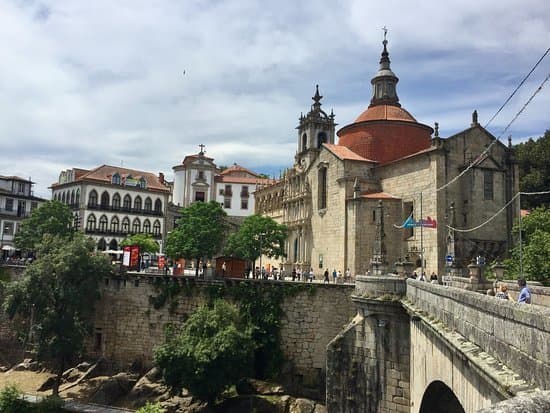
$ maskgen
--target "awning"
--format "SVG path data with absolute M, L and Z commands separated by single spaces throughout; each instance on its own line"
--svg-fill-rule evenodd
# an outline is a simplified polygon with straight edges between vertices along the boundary
M 16 248 L 12 246 L 8 245 L 4 245 L 2 248 L 3 251 L 12 251 L 16 250 Z

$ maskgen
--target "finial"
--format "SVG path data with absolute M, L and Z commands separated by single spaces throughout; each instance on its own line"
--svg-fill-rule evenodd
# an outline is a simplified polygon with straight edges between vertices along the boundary
M 478 124 L 478 114 L 477 110 L 474 110 L 472 114 L 472 125 L 470 126 L 474 126 Z
M 320 95 L 319 90 L 319 86 L 317 83 L 316 88 L 315 96 L 311 98 L 317 103 L 319 103 L 323 96 Z
M 331 108 L 331 110 L 330 117 L 333 118 L 335 117 L 335 115 L 333 111 L 333 108 Z
M 201 145 L 197 145 L 201 148 L 200 149 L 199 155 L 204 155 L 205 151 L 205 149 L 204 151 L 205 145 L 203 144 L 199 144 Z
M 384 41 L 387 41 L 386 37 L 387 35 L 388 30 L 386 26 L 385 25 L 382 29 L 384 33 Z
M 511 150 L 512 146 L 512 137 L 510 134 L 508 137 L 508 146 Z
M 434 125 L 434 136 L 435 138 L 439 138 L 439 126 L 438 122 L 435 122 Z

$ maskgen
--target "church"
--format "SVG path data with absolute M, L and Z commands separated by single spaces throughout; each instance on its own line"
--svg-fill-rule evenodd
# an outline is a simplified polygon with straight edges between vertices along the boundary
M 482 256 L 488 262 L 505 256 L 512 245 L 511 230 L 519 208 L 513 202 L 486 225 L 481 225 L 503 208 L 519 189 L 518 170 L 509 141 L 506 146 L 480 125 L 475 110 L 469 127 L 448 137 L 440 137 L 437 122 L 433 127 L 419 122 L 401 104 L 397 94 L 398 78 L 391 69 L 387 43 L 384 38 L 379 68 L 372 80 L 372 97 L 366 110 L 353 122 L 336 131 L 335 115 L 322 110 L 322 97 L 317 86 L 310 111 L 299 118 L 296 153 L 293 165 L 278 182 L 258 187 L 255 194 L 257 213 L 269 216 L 289 227 L 289 233 L 285 247 L 286 257 L 266 259 L 268 265 L 284 269 L 287 274 L 294 269 L 313 269 L 318 278 L 327 269 L 345 272 L 348 268 L 352 274 L 381 274 L 394 271 L 395 263 L 406 260 L 427 273 L 446 274 L 453 270 L 455 274 L 467 275 L 467 265 L 476 257 Z

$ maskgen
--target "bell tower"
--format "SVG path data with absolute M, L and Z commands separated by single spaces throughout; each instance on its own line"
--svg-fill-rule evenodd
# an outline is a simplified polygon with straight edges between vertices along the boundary
M 321 99 L 324 97 L 319 94 L 319 87 L 317 84 L 315 94 L 311 99 L 315 102 L 311 105 L 311 109 L 306 116 L 301 115 L 297 129 L 298 133 L 298 146 L 295 158 L 295 163 L 306 169 L 316 157 L 322 147 L 323 143 L 334 144 L 335 136 L 335 126 L 337 125 L 334 121 L 335 116 L 332 110 L 329 116 L 321 109 Z

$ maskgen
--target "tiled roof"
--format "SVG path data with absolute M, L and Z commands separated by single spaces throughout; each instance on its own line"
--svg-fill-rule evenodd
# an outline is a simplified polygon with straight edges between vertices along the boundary
M 379 192 L 375 193 L 362 194 L 360 198 L 373 199 L 393 199 L 395 200 L 402 199 L 387 193 L 383 192 Z
M 360 156 L 345 146 L 341 146 L 333 144 L 326 144 L 326 143 L 322 145 L 327 148 L 331 152 L 341 160 L 351 160 L 369 162 L 376 163 L 376 161 L 373 161 Z
M 220 174 L 221 175 L 228 175 L 236 173 L 245 173 L 253 176 L 258 177 L 259 175 L 242 166 L 235 163 L 231 166 L 223 170 Z
M 29 179 L 23 178 L 16 176 L 4 176 L 0 175 L 0 179 L 8 180 L 12 180 L 28 182 L 34 183 L 35 182 L 31 182 Z
M 153 173 L 131 169 L 106 165 L 103 165 L 88 171 L 80 169 L 76 174 L 75 180 L 72 182 L 90 181 L 106 183 L 111 183 L 112 176 L 117 172 L 120 176 L 123 183 L 124 179 L 130 176 L 135 179 L 144 178 L 147 186 L 146 189 L 167 192 L 170 190 L 159 181 L 158 177 Z M 52 187 L 59 185 L 55 183 Z
M 259 184 L 266 185 L 276 183 L 277 181 L 273 179 L 268 178 L 252 177 L 234 176 L 228 175 L 218 175 L 214 178 L 216 182 L 229 183 L 253 184 Z
M 391 105 L 379 105 L 375 106 L 371 106 L 358 117 L 355 122 L 357 123 L 359 122 L 375 120 L 391 120 L 411 122 L 416 122 L 416 119 L 406 110 L 400 107 Z

